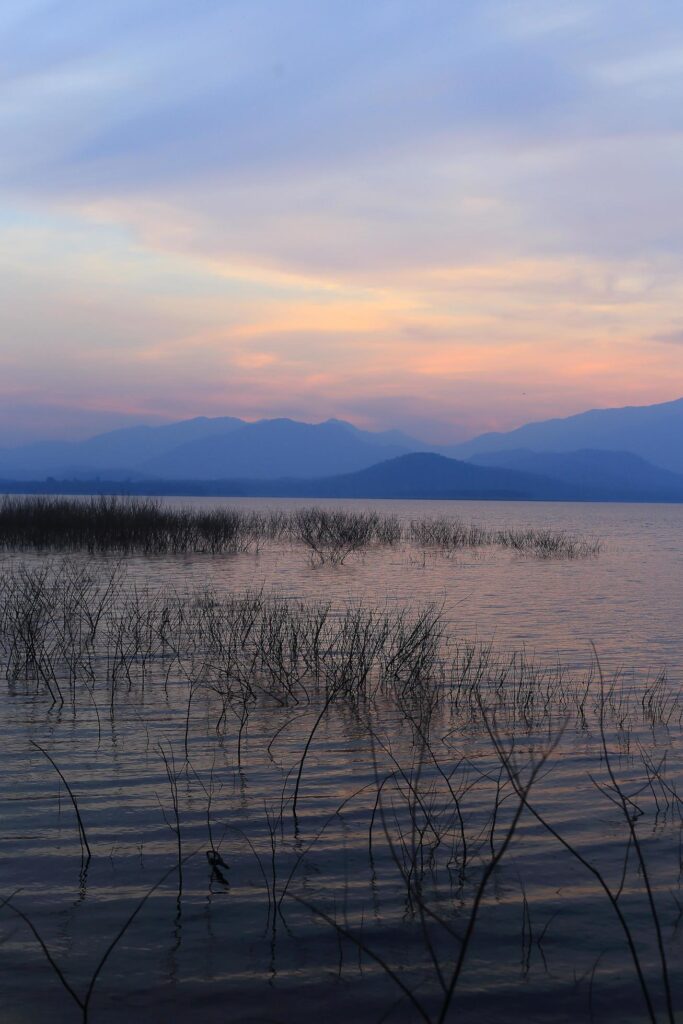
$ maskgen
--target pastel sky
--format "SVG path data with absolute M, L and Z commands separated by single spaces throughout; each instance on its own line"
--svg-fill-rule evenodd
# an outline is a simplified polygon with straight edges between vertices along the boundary
M 82 436 L 120 424 L 204 415 L 342 417 L 369 428 L 396 426 L 440 442 L 592 407 L 665 401 L 683 395 L 683 4 L 678 0 L 343 0 L 2 0 L 0 24 L 0 445 L 46 436 Z

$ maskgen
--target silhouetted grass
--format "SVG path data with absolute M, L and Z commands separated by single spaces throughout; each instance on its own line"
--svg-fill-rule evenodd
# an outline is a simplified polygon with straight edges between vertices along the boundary
M 497 546 L 543 557 L 564 557 L 569 558 L 595 556 L 599 553 L 601 545 L 598 539 L 585 538 L 547 529 L 530 528 L 524 529 L 495 529 L 476 524 L 467 524 L 456 518 L 438 517 L 429 519 L 411 520 L 408 531 L 408 537 L 419 546 L 450 551 L 466 548 Z
M 600 542 L 546 529 L 493 529 L 447 517 L 413 520 L 403 527 L 397 517 L 370 512 L 313 507 L 289 511 L 262 512 L 223 508 L 208 510 L 171 507 L 158 500 L 109 496 L 78 500 L 59 497 L 6 497 L 0 503 L 0 550 L 73 551 L 152 555 L 191 553 L 225 554 L 250 551 L 269 541 L 284 541 L 306 546 L 314 563 L 343 563 L 350 554 L 371 548 L 390 546 L 401 542 L 448 552 L 466 548 L 497 546 L 541 557 L 585 557 L 599 554 Z
M 154 499 L 122 498 L 115 496 L 103 496 L 82 500 L 38 496 L 27 498 L 5 497 L 0 505 L 0 545 L 6 549 L 27 549 L 152 554 L 200 552 L 218 553 L 248 550 L 264 538 L 277 536 L 282 526 L 280 517 L 227 509 L 199 510 L 171 508 Z
M 76 984 L 72 963 L 33 922 L 34 907 L 13 895 L 0 899 L 0 908 L 25 923 L 56 976 L 87 1020 L 96 979 L 139 911 L 164 880 L 177 872 L 180 899 L 188 847 L 196 829 L 196 779 L 206 800 L 206 854 L 213 880 L 226 887 L 218 828 L 249 847 L 264 882 L 261 898 L 275 945 L 276 919 L 307 912 L 322 944 L 327 930 L 375 964 L 419 1018 L 434 1024 L 459 1019 L 459 989 L 487 917 L 505 910 L 517 885 L 521 885 L 523 970 L 526 979 L 532 941 L 540 956 L 548 923 L 540 929 L 520 876 L 510 857 L 511 844 L 533 844 L 545 832 L 595 888 L 595 915 L 611 913 L 627 966 L 622 976 L 653 1021 L 674 1019 L 673 944 L 667 933 L 669 903 L 659 878 L 661 859 L 654 822 L 683 806 L 658 745 L 642 748 L 639 738 L 681 720 L 681 697 L 660 678 L 645 687 L 626 686 L 620 677 L 605 681 L 597 656 L 585 676 L 456 638 L 436 606 L 402 611 L 284 599 L 258 591 L 235 594 L 143 589 L 121 571 L 82 567 L 66 559 L 0 572 L 0 663 L 11 693 L 31 693 L 31 722 L 41 701 L 69 704 L 68 724 L 97 701 L 110 703 L 113 725 L 125 702 L 145 702 L 148 745 L 160 755 L 170 794 L 159 805 L 173 844 L 173 865 L 143 894 L 102 956 Z M 388 940 L 385 925 L 337 909 L 340 887 L 306 859 L 347 805 L 367 847 L 373 890 L 387 880 L 401 902 L 401 944 Z M 576 832 L 561 803 L 556 808 L 548 773 L 581 736 L 582 760 L 593 750 L 590 780 L 624 834 L 623 858 L 611 863 L 589 830 Z M 325 775 L 329 750 L 338 758 L 336 730 L 345 718 L 365 746 L 359 776 L 343 786 L 343 801 L 322 820 L 315 783 Z M 262 813 L 253 797 L 249 814 L 214 787 L 214 760 L 205 786 L 193 763 L 206 773 L 205 745 L 216 741 L 227 763 L 266 783 Z M 72 799 L 84 848 L 89 799 L 98 799 L 76 774 L 82 759 L 68 763 L 31 740 L 56 770 Z M 644 769 L 637 774 L 628 744 L 631 728 Z M 189 727 L 192 702 L 202 707 L 199 728 Z M 98 829 L 93 827 L 93 859 L 104 856 Z M 191 902 L 197 881 L 187 876 L 183 898 Z M 178 714 L 157 717 L 154 705 L 174 707 Z M 680 847 L 670 843 L 675 873 L 680 869 Z M 67 777 L 86 803 L 82 816 Z M 575 953 L 575 934 L 557 957 Z M 657 815 L 637 825 L 648 803 Z
M 583 724 L 594 715 L 597 701 L 594 674 L 570 674 L 560 665 L 541 665 L 523 652 L 497 652 L 489 645 L 462 641 L 451 635 L 437 605 L 411 610 L 381 610 L 355 605 L 335 610 L 327 603 L 286 600 L 260 591 L 221 595 L 205 591 L 187 594 L 128 586 L 122 569 L 92 571 L 65 560 L 30 569 L 24 566 L 0 574 L 0 668 L 9 682 L 32 686 L 55 704 L 73 702 L 80 691 L 94 707 L 104 697 L 112 709 L 135 686 L 180 676 L 187 687 L 186 735 L 191 704 L 204 690 L 220 700 L 218 732 L 237 721 L 237 761 L 250 710 L 263 696 L 280 706 L 301 705 L 329 697 L 354 704 L 383 695 L 426 723 L 439 705 L 465 718 L 480 717 L 482 704 L 529 727 L 551 715 L 570 715 Z M 681 699 L 661 675 L 632 692 L 621 677 L 616 676 L 601 694 L 605 706 L 622 724 L 634 719 L 665 725 L 681 721 Z
M 304 544 L 310 549 L 313 561 L 321 563 L 328 561 L 340 564 L 353 552 L 367 547 L 374 543 L 382 545 L 393 545 L 402 539 L 401 525 L 396 517 L 382 516 L 374 512 L 362 512 L 358 513 L 337 509 L 325 509 L 314 507 L 299 510 L 287 517 L 285 528 L 288 537 Z

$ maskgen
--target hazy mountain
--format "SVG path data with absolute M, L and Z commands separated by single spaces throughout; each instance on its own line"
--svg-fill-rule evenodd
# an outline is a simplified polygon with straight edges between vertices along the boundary
M 428 443 L 415 438 L 398 429 L 391 429 L 383 431 L 367 431 L 357 427 L 349 422 L 332 418 L 325 422 L 340 425 L 349 432 L 360 438 L 382 446 L 403 449 L 407 452 L 439 452 L 440 446 Z
M 307 424 L 288 419 L 271 419 L 250 423 L 231 417 L 209 418 L 202 417 L 161 426 L 141 426 L 114 430 L 81 442 L 48 441 L 0 451 L 0 479 L 16 481 L 83 479 L 129 482 L 160 481 L 228 481 L 325 478 L 353 473 L 405 454 L 431 452 L 491 467 L 532 474 L 570 485 L 574 496 L 645 500 L 677 494 L 680 482 L 657 472 L 683 472 L 683 399 L 661 405 L 592 411 L 568 418 L 532 423 L 505 434 L 487 434 L 461 445 L 442 448 L 421 442 L 399 431 L 370 432 L 335 418 L 319 424 Z M 600 461 L 599 452 L 612 452 L 611 459 Z M 499 476 L 500 486 L 505 490 L 510 482 Z
M 242 427 L 245 421 L 232 417 L 220 417 L 214 418 L 198 417 L 188 420 L 180 421 L 157 427 L 144 426 L 121 429 L 97 436 L 81 443 L 79 447 L 84 457 L 112 461 L 121 465 L 164 454 L 182 444 L 232 432 Z
M 607 494 L 613 500 L 681 500 L 683 496 L 683 476 L 660 468 L 628 452 L 615 452 L 590 449 L 567 453 L 540 453 L 522 449 L 487 453 L 473 457 L 468 461 L 479 466 L 498 467 L 541 475 L 570 485 L 575 498 Z
M 12 449 L 0 449 L 0 475 L 17 479 L 35 479 L 40 477 L 95 476 L 103 474 L 115 479 L 122 476 L 140 476 L 136 469 L 139 464 L 155 457 L 160 457 L 182 444 L 207 439 L 217 434 L 225 435 L 244 425 L 244 421 L 231 417 L 210 418 L 200 417 L 156 427 L 144 426 L 117 429 L 80 442 L 49 441 L 38 442 Z
M 438 499 L 466 498 L 511 499 L 550 497 L 561 498 L 569 497 L 570 489 L 564 484 L 528 473 L 498 468 L 483 467 L 431 453 L 412 453 L 388 460 L 358 472 L 318 480 L 302 485 L 294 481 L 275 482 L 295 496 L 361 498 L 415 498 Z
M 267 477 L 290 475 L 305 477 L 344 472 L 366 467 L 388 456 L 429 447 L 397 431 L 368 432 L 337 419 L 313 425 L 286 419 L 266 420 L 250 423 L 231 417 L 210 418 L 201 417 L 157 427 L 143 426 L 119 429 L 79 442 L 48 441 L 0 451 L 0 478 L 32 481 L 40 478 L 101 477 L 110 480 L 138 480 L 156 477 L 172 479 L 212 479 L 238 476 Z
M 384 436 L 363 431 L 337 420 L 311 425 L 287 419 L 276 419 L 242 425 L 232 432 L 185 443 L 161 456 L 139 463 L 136 468 L 139 472 L 165 479 L 227 479 L 231 478 L 272 479 L 284 477 L 308 478 L 349 472 L 370 466 L 392 455 L 402 454 L 407 449 Z
M 683 474 L 683 399 L 656 405 L 593 410 L 565 418 L 530 423 L 507 433 L 488 433 L 462 444 L 447 447 L 447 453 L 457 458 L 470 458 L 484 453 L 515 449 L 528 449 L 539 452 L 566 452 L 590 449 L 632 452 L 662 468 Z
M 155 480 L 120 483 L 112 482 L 95 482 L 90 489 L 96 493 L 116 493 L 198 495 L 340 498 L 495 498 L 500 499 L 571 498 L 571 489 L 565 484 L 527 473 L 504 469 L 482 467 L 430 453 L 412 453 L 387 460 L 356 472 L 314 479 L 288 478 L 269 479 L 239 478 L 216 480 Z M 44 483 L 24 488 L 37 493 L 51 488 L 66 493 L 85 493 L 89 491 L 88 481 L 65 481 L 53 487 Z
M 434 453 L 411 453 L 383 461 L 356 472 L 311 479 L 284 477 L 265 479 L 244 476 L 220 479 L 157 479 L 121 482 L 76 480 L 18 484 L 0 480 L 0 490 L 25 490 L 30 492 L 159 494 L 313 498 L 493 499 L 508 500 L 683 501 L 683 478 L 652 467 L 627 453 L 620 454 L 621 471 L 600 473 L 599 466 L 606 466 L 605 453 L 581 452 L 566 456 L 540 456 L 537 461 L 534 453 L 502 453 L 504 458 L 538 468 L 543 465 L 554 472 L 564 471 L 566 479 L 506 466 L 487 466 L 451 459 Z M 627 470 L 635 464 L 638 472 L 630 485 L 627 480 Z M 649 472 L 650 490 L 643 488 Z M 664 490 L 654 488 L 657 480 Z

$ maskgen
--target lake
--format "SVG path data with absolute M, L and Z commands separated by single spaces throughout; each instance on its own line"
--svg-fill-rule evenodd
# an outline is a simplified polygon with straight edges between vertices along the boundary
M 418 1021 L 667 1021 L 683 1011 L 681 957 L 681 682 L 683 667 L 683 506 L 389 501 L 316 504 L 377 510 L 409 520 L 454 515 L 493 528 L 547 528 L 602 540 L 595 558 L 541 558 L 491 546 L 448 553 L 405 543 L 351 554 L 342 565 L 314 565 L 304 547 L 274 541 L 242 554 L 127 557 L 6 552 L 0 555 L 0 658 L 6 683 L 0 718 L 0 899 L 11 899 L 0 911 L 0 1018 L 20 1022 L 51 1021 L 274 1021 Z M 182 506 L 292 509 L 305 502 L 187 499 Z

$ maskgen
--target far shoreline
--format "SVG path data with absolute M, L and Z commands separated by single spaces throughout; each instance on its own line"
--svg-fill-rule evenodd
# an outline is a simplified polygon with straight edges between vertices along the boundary
M 372 493 L 361 489 L 355 493 L 334 492 L 334 487 L 318 487 L 319 481 L 293 480 L 258 480 L 242 481 L 202 480 L 192 481 L 164 480 L 147 481 L 75 480 L 60 480 L 49 478 L 43 480 L 0 480 L 0 495 L 97 497 L 102 496 L 182 499 L 186 498 L 275 499 L 314 501 L 446 501 L 545 503 L 558 504 L 683 505 L 683 497 L 675 495 L 652 496 L 640 494 L 602 495 L 591 492 L 559 495 L 529 494 L 508 491 L 464 490 L 407 490 L 403 492 Z

